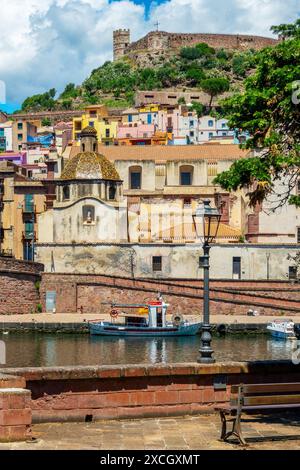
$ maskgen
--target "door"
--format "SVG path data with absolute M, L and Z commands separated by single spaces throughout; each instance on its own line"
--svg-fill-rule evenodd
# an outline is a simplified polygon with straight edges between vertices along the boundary
M 241 279 L 241 257 L 233 257 L 233 279 Z
M 52 313 L 55 311 L 56 307 L 56 291 L 46 291 L 46 312 L 48 313 Z

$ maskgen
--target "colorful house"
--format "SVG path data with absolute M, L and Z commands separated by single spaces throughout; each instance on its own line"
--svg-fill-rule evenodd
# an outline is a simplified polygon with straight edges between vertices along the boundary
M 114 117 L 110 117 L 107 109 L 105 105 L 93 105 L 85 108 L 85 112 L 81 117 L 73 119 L 73 139 L 78 141 L 80 138 L 80 134 L 83 129 L 89 126 L 94 127 L 97 132 L 97 137 L 99 142 L 106 145 L 113 143 L 117 136 L 117 128 L 118 122 L 121 118 Z

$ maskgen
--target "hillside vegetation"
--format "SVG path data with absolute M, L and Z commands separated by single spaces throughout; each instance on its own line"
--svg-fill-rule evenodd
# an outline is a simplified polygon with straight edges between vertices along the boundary
M 126 57 L 116 62 L 107 62 L 93 71 L 80 87 L 70 82 L 61 95 L 55 100 L 56 91 L 52 89 L 45 93 L 27 98 L 22 105 L 22 111 L 30 111 L 64 109 L 77 109 L 89 104 L 104 103 L 111 107 L 121 107 L 133 105 L 134 94 L 136 90 L 162 90 L 168 88 L 184 90 L 189 89 L 202 90 L 210 95 L 211 99 L 216 96 L 226 91 L 234 91 L 241 88 L 243 79 L 248 76 L 255 67 L 256 54 L 253 50 L 242 52 L 232 52 L 221 49 L 216 50 L 201 42 L 194 47 L 183 47 L 180 52 L 170 58 L 158 57 L 153 62 L 153 67 L 140 68 Z

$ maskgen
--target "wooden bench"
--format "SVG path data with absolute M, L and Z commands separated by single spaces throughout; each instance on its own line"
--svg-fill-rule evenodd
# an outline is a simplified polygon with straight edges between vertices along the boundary
M 222 406 L 216 406 L 215 410 L 219 411 L 222 425 L 220 440 L 227 441 L 230 436 L 234 436 L 238 438 L 240 444 L 247 445 L 242 433 L 241 426 L 241 417 L 243 412 L 264 411 L 280 409 L 285 410 L 295 408 L 300 408 L 300 383 L 273 383 L 269 384 L 243 384 L 231 386 L 231 396 L 228 405 Z M 227 424 L 232 422 L 232 427 L 231 431 L 227 431 Z

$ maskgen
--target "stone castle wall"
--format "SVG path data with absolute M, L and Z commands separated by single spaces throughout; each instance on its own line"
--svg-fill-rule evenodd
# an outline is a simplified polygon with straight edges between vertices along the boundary
M 204 34 L 200 33 L 194 34 L 170 33 L 157 31 L 159 32 L 151 32 L 136 42 L 130 44 L 130 46 L 125 49 L 125 54 L 130 54 L 139 51 L 145 51 L 152 52 L 170 49 L 175 50 L 187 46 L 192 46 L 203 41 L 213 48 L 223 48 L 229 50 L 246 50 L 250 49 L 259 50 L 265 47 L 274 45 L 278 42 L 276 39 L 263 37 L 259 36 L 243 35 L 217 34 Z

